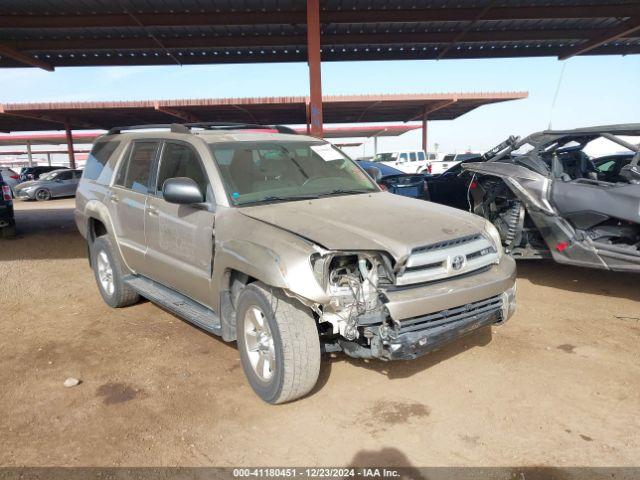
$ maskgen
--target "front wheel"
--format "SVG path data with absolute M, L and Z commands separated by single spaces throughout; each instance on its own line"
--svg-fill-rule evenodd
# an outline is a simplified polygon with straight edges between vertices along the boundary
M 35 199 L 38 201 L 47 201 L 51 199 L 51 194 L 49 190 L 45 189 L 40 189 L 36 191 L 35 195 Z
M 301 397 L 309 393 L 317 382 L 320 366 L 320 347 L 319 336 L 315 321 L 310 311 L 287 296 L 279 290 L 268 287 L 258 282 L 247 286 L 239 294 L 236 309 L 238 346 L 244 371 L 251 386 L 257 395 L 265 401 L 272 404 L 284 403 Z

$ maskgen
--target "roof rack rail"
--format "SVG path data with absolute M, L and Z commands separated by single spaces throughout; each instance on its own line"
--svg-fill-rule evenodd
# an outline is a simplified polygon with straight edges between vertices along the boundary
M 268 125 L 241 123 L 219 122 L 192 122 L 181 124 L 177 123 L 167 124 L 155 124 L 123 126 L 115 127 L 108 130 L 107 135 L 119 134 L 123 131 L 130 130 L 167 129 L 174 133 L 190 133 L 192 128 L 201 128 L 207 130 L 241 130 L 246 129 L 250 130 L 269 129 L 274 129 L 280 133 L 293 134 L 298 134 L 295 130 L 289 127 L 281 125 Z
M 124 126 L 114 127 L 108 130 L 107 135 L 118 134 L 125 130 L 133 130 L 156 129 L 161 129 L 159 128 L 168 129 L 174 133 L 190 133 L 189 128 L 182 124 L 174 123 L 170 124 L 154 124 L 138 125 Z
M 276 129 L 279 133 L 298 134 L 295 130 L 289 127 L 281 125 L 269 125 L 245 123 L 223 122 L 192 122 L 183 124 L 186 128 L 200 128 L 210 130 L 232 130 L 255 129 Z

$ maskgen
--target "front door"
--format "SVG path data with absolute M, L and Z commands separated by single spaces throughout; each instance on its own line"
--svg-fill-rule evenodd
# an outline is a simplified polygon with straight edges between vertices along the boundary
M 145 210 L 159 145 L 159 141 L 134 141 L 129 153 L 120 166 L 113 186 L 107 197 L 107 202 L 114 224 L 115 232 L 122 255 L 128 267 L 138 273 L 146 274 L 145 263 L 145 253 L 147 248 L 145 234 Z
M 166 141 L 163 145 L 154 194 L 150 195 L 146 210 L 146 221 L 147 243 L 146 262 L 150 278 L 178 291 L 207 306 L 212 304 L 210 287 L 214 242 L 214 224 L 215 218 L 213 193 L 199 155 L 193 147 L 185 142 Z M 190 178 L 197 183 L 206 200 L 204 204 L 195 206 L 174 204 L 164 201 L 162 194 L 162 187 L 167 178 L 184 177 Z

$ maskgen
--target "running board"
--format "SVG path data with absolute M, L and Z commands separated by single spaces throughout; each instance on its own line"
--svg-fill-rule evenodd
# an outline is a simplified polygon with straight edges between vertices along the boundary
M 216 313 L 197 302 L 177 292 L 158 283 L 144 277 L 131 275 L 125 278 L 124 282 L 143 297 L 163 307 L 182 318 L 209 332 L 218 335 L 222 334 L 220 319 Z

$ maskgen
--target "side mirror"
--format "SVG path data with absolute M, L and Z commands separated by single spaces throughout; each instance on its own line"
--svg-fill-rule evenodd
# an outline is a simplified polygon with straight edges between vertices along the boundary
M 370 177 L 377 183 L 379 182 L 379 181 L 382 177 L 381 171 L 379 168 L 375 167 L 368 167 L 364 169 Z
M 195 181 L 189 178 L 183 177 L 169 178 L 164 182 L 162 190 L 164 200 L 170 203 L 189 205 L 203 203 L 204 201 L 204 197 Z

